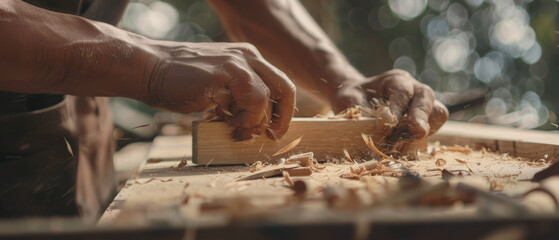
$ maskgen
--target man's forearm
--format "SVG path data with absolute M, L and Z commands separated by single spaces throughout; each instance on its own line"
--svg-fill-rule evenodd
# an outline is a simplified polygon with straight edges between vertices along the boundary
M 349 63 L 327 36 L 310 16 L 297 0 L 246 0 L 241 2 L 221 0 L 207 0 L 214 7 L 230 37 L 234 41 L 245 41 L 254 44 L 263 54 L 266 59 L 285 72 L 294 80 L 298 87 L 301 87 L 330 102 L 335 107 L 336 94 L 340 85 L 362 80 L 364 77 L 355 69 Z
M 145 39 L 105 24 L 70 15 L 57 13 L 38 8 L 20 1 L 7 0 L 0 3 L 0 30 L 4 35 L 0 44 L 0 70 L 3 74 L 0 78 L 0 90 L 30 93 L 60 93 L 90 96 L 122 96 L 138 99 L 142 98 L 141 81 L 147 73 L 144 72 L 149 61 L 149 50 L 142 48 L 137 42 Z

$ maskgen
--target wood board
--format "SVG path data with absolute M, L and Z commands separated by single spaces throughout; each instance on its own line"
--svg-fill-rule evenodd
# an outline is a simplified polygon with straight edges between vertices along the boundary
M 313 151 L 316 159 L 338 158 L 344 156 L 343 149 L 347 150 L 352 157 L 364 159 L 370 157 L 369 149 L 362 139 L 361 133 L 370 133 L 374 131 L 377 120 L 372 118 L 366 118 L 362 120 L 340 119 L 294 118 L 291 123 L 288 132 L 280 140 L 276 141 L 265 136 L 261 136 L 250 141 L 236 142 L 231 139 L 232 128 L 224 122 L 196 122 L 193 126 L 193 144 L 192 159 L 194 163 L 202 165 L 241 164 L 252 163 L 258 161 L 265 161 L 286 156 L 287 154 L 280 155 L 276 157 L 272 156 L 276 152 L 298 138 L 302 137 L 300 142 L 290 153 L 296 154 L 304 152 Z
M 531 159 L 542 159 L 554 162 L 559 161 L 559 132 L 555 131 L 544 131 L 521 129 L 490 125 L 448 121 L 429 141 L 437 141 L 449 145 L 455 144 L 462 145 L 469 145 L 473 147 L 479 146 L 483 146 L 499 152 L 508 153 L 515 156 L 525 157 Z
M 229 137 L 233 129 L 222 122 L 199 122 L 194 124 L 192 158 L 194 163 L 203 165 L 238 164 L 248 164 L 258 161 L 272 160 L 274 153 L 297 138 L 302 137 L 301 143 L 290 153 L 297 153 L 313 151 L 317 159 L 324 160 L 343 157 L 343 149 L 347 150 L 350 156 L 363 159 L 370 157 L 370 151 L 361 138 L 361 133 L 370 133 L 378 122 L 374 119 L 355 120 L 343 119 L 294 118 L 288 132 L 280 141 L 275 141 L 263 136 L 249 142 L 235 142 Z M 559 161 L 559 132 L 551 132 L 521 129 L 488 125 L 448 121 L 431 140 L 440 140 L 448 145 L 454 144 L 476 146 L 483 146 L 490 149 L 532 159 L 541 159 L 555 161 Z M 422 149 L 422 145 L 427 143 L 417 142 L 415 149 Z

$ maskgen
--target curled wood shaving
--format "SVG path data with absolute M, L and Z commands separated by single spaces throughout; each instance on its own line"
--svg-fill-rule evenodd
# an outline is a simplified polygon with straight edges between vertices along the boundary
M 294 140 L 290 143 L 286 145 L 286 146 L 282 148 L 272 155 L 272 156 L 276 156 L 290 151 L 297 146 L 300 142 L 303 136 L 300 137 Z
M 186 166 L 187 165 L 187 161 L 185 160 L 180 160 L 182 161 L 178 164 L 177 168 L 182 168 Z
M 299 164 L 299 165 L 307 167 L 307 166 L 311 166 L 313 162 L 312 162 L 314 154 L 313 152 L 306 152 L 308 153 L 304 153 L 291 156 L 287 159 L 285 160 L 285 164 Z
M 393 173 L 394 171 L 393 169 L 387 168 L 375 161 L 369 161 L 367 162 L 366 162 L 350 166 L 350 171 L 342 174 L 340 177 L 350 179 L 360 180 L 363 176 L 370 176 L 379 175 L 385 173 Z
M 354 107 L 350 107 L 352 108 L 345 109 L 347 110 L 338 115 L 340 117 L 338 118 L 354 119 L 358 119 L 361 117 L 361 113 L 359 109 Z
M 317 160 L 313 158 L 313 152 L 308 152 L 306 153 L 305 153 L 294 155 L 285 160 L 285 164 L 298 164 L 303 167 L 309 167 L 312 171 L 317 172 L 325 168 L 327 166 L 319 167 L 320 165 Z
M 363 139 L 367 145 L 368 146 L 377 154 L 385 159 L 389 159 L 395 161 L 395 159 L 383 153 L 379 150 L 378 150 L 374 144 L 372 139 L 371 136 L 369 136 L 363 133 L 361 133 L 361 135 Z
M 328 119 L 349 119 L 358 120 L 361 116 L 361 112 L 359 108 L 357 107 L 350 107 L 348 108 L 336 115 L 332 117 L 328 117 Z
M 348 151 L 346 151 L 348 150 L 344 148 L 343 151 L 345 156 L 348 161 L 355 164 L 356 163 L 351 157 Z
M 258 161 L 256 162 L 251 165 L 250 172 L 252 173 L 256 172 L 260 170 L 264 167 L 264 164 L 260 161 Z
M 444 166 L 446 164 L 446 160 L 445 160 L 441 158 L 440 158 L 436 160 L 435 164 L 440 167 L 440 166 Z

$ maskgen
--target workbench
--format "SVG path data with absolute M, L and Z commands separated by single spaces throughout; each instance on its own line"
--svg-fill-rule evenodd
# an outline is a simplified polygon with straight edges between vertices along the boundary
M 192 136 L 159 136 L 154 140 L 147 160 L 140 168 L 135 177 L 127 182 L 99 220 L 98 227 L 93 230 L 89 228 L 59 234 L 68 238 L 88 236 L 92 238 L 119 239 L 126 237 L 137 239 L 281 239 L 451 239 L 476 239 L 490 235 L 511 234 L 528 238 L 552 239 L 559 234 L 559 214 L 523 214 L 500 212 L 499 208 L 479 210 L 480 206 L 414 207 L 389 206 L 385 207 L 343 207 L 332 209 L 317 199 L 322 195 L 310 193 L 309 200 L 304 201 L 295 196 L 284 178 L 265 178 L 248 181 L 236 181 L 241 177 L 249 175 L 254 166 L 242 165 L 224 166 L 196 165 L 191 162 L 192 150 Z M 436 182 L 441 179 L 441 168 L 454 170 L 464 176 L 465 181 L 481 182 L 481 186 L 512 195 L 520 195 L 539 185 L 529 181 L 535 174 L 559 159 L 559 135 L 555 132 L 544 132 L 448 121 L 430 141 L 430 147 L 442 145 L 452 146 L 456 144 L 473 149 L 471 153 L 442 152 L 435 154 L 423 154 L 418 160 L 405 162 L 406 166 L 418 173 L 424 180 Z M 302 178 L 317 185 L 339 186 L 356 189 L 366 188 L 371 193 L 380 194 L 396 184 L 397 178 L 386 176 L 368 176 L 364 182 L 340 177 L 349 167 L 349 163 L 340 162 L 323 164 L 324 169 Z M 372 200 L 364 197 L 360 205 L 367 206 Z M 440 158 L 445 160 L 444 166 L 440 165 Z
M 375 229 L 373 236 L 385 236 L 402 225 L 419 227 L 416 232 L 399 233 L 399 237 L 414 236 L 420 232 L 427 234 L 434 226 L 426 227 L 427 223 L 437 223 L 437 231 L 449 233 L 450 229 L 476 225 L 476 231 L 470 231 L 471 236 L 478 237 L 492 226 L 520 221 L 536 222 L 550 220 L 546 218 L 516 218 L 481 216 L 471 213 L 472 209 L 463 209 L 455 211 L 436 209 L 409 209 L 368 211 L 336 211 L 324 210 L 323 206 L 312 206 L 305 204 L 296 207 L 284 208 L 286 199 L 294 193 L 286 185 L 284 178 L 271 178 L 251 181 L 236 182 L 236 179 L 249 174 L 250 166 L 219 166 L 195 165 L 190 162 L 192 140 L 191 136 L 160 136 L 154 140 L 147 162 L 143 165 L 136 178 L 129 180 L 99 221 L 100 226 L 115 224 L 124 209 L 143 209 L 148 212 L 171 207 L 177 211 L 181 222 L 185 222 L 193 228 L 206 229 L 226 229 L 241 234 L 236 230 L 232 230 L 232 225 L 239 224 L 249 228 L 255 228 L 265 221 L 265 228 L 298 228 L 298 225 L 309 226 L 309 233 L 321 235 L 315 231 L 322 232 L 328 239 L 330 230 L 348 228 L 340 232 L 348 231 L 353 236 L 358 233 L 355 229 L 360 224 L 376 226 L 371 229 L 364 227 L 368 233 Z M 448 145 L 457 144 L 472 147 L 481 147 L 498 153 L 491 154 L 478 151 L 469 154 L 451 153 L 441 153 L 436 156 L 425 156 L 417 161 L 410 161 L 410 167 L 425 178 L 440 179 L 440 174 L 430 170 L 437 168 L 434 160 L 442 158 L 448 162 L 445 167 L 449 169 L 466 169 L 465 165 L 452 158 L 468 159 L 471 175 L 493 180 L 508 194 L 521 194 L 538 185 L 529 181 L 535 173 L 547 167 L 549 163 L 559 159 L 559 135 L 554 133 L 454 122 L 448 122 L 430 141 Z M 274 210 L 272 216 L 257 212 L 241 216 L 234 221 L 228 216 L 213 213 L 199 214 L 200 205 L 212 199 L 243 202 L 247 199 L 253 199 L 252 205 L 261 205 Z M 339 174 L 347 166 L 331 164 L 321 172 L 313 174 L 310 179 L 321 184 L 361 187 L 363 183 L 348 179 L 338 178 Z M 375 176 L 370 179 L 374 182 L 394 181 L 395 178 Z M 488 221 L 492 223 L 480 228 L 479 223 Z M 178 167 L 184 159 L 188 162 L 184 167 Z M 120 216 L 127 221 L 136 217 Z M 453 225 L 448 229 L 438 224 Z M 167 221 L 173 217 L 164 216 Z M 258 223 L 252 227 L 249 222 Z M 298 230 L 297 234 L 307 235 Z M 239 205 L 239 210 L 247 207 Z M 510 156 L 518 156 L 526 158 L 515 158 Z M 382 225 L 384 231 L 377 228 Z M 321 229 L 323 225 L 329 227 Z M 554 215 L 551 219 L 556 220 Z

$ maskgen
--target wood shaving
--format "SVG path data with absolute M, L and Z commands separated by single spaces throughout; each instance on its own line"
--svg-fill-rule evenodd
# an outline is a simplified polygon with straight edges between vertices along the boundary
M 148 158 L 147 163 L 158 163 L 162 161 L 161 159 L 149 159 Z
M 455 160 L 459 163 L 463 164 L 467 164 L 467 162 L 466 161 L 461 159 L 455 158 Z
M 133 127 L 130 129 L 135 129 L 145 127 L 151 126 L 151 123 L 147 123 L 149 124 L 138 125 L 140 126 Z
M 303 136 L 300 137 L 294 140 L 290 143 L 286 145 L 286 146 L 282 148 L 272 155 L 272 156 L 276 156 L 290 151 L 298 145 L 302 139 Z
M 312 152 L 306 152 L 308 153 L 304 153 L 291 156 L 289 158 L 285 160 L 285 164 L 298 164 L 302 166 L 309 167 L 312 165 L 313 165 L 313 159 L 314 153 Z
M 325 165 L 321 167 L 317 160 L 313 158 L 314 154 L 313 152 L 308 152 L 306 153 L 305 153 L 294 155 L 285 160 L 285 164 L 297 164 L 303 167 L 308 167 L 311 171 L 315 172 L 319 172 L 320 171 L 326 167 Z
M 172 178 L 169 178 L 165 180 L 160 179 L 156 178 L 150 178 L 150 179 L 144 182 L 139 182 L 141 181 L 135 180 L 136 185 L 137 184 L 146 184 L 148 183 L 156 180 L 162 182 L 169 182 L 173 180 Z
M 497 183 L 497 181 L 496 180 L 492 180 L 490 183 L 489 190 L 492 191 L 500 191 L 504 190 L 504 186 L 501 184 Z
M 64 136 L 64 141 L 65 141 L 68 152 L 70 153 L 73 158 L 74 156 L 74 154 L 70 145 L 66 138 Z
M 375 161 L 370 161 L 366 162 L 350 166 L 349 169 L 351 171 L 343 173 L 340 177 L 350 179 L 359 180 L 364 176 L 371 176 L 380 175 L 386 173 L 394 173 L 395 171 L 389 168 L 384 167 L 384 165 L 379 163 Z
M 437 159 L 435 162 L 436 166 L 440 166 L 439 167 L 443 166 L 447 163 L 446 160 L 445 160 L 441 158 Z
M 250 172 L 252 173 L 256 172 L 260 170 L 264 167 L 264 164 L 260 161 L 258 161 L 256 162 L 251 165 Z
M 177 168 L 182 168 L 186 166 L 187 164 L 187 160 L 180 160 L 182 161 L 178 164 Z
M 333 117 L 329 117 L 329 119 L 339 119 L 341 118 L 358 120 L 361 116 L 361 112 L 359 108 L 355 107 L 351 107 L 346 109 L 345 110 Z
M 355 164 L 356 163 L 351 157 L 348 151 L 346 151 L 348 150 L 344 148 L 343 151 L 345 156 L 348 161 Z
M 395 161 L 395 159 L 383 153 L 375 146 L 371 137 L 363 133 L 361 133 L 361 135 L 363 139 L 369 148 L 370 148 L 377 154 L 385 159 L 387 159 Z
M 467 153 L 465 154 L 471 153 L 472 150 L 471 149 L 459 146 L 443 146 L 442 149 L 444 151 L 449 151 L 456 152 Z

